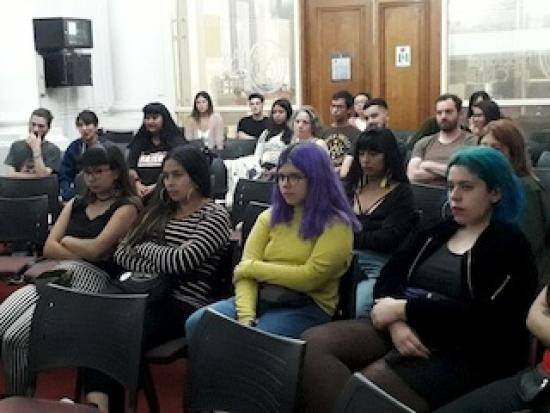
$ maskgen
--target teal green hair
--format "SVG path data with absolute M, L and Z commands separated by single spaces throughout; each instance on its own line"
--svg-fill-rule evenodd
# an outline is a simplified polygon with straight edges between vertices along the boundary
M 453 165 L 466 167 L 471 172 L 476 175 L 485 182 L 489 190 L 497 190 L 501 195 L 501 199 L 494 207 L 491 219 L 509 222 L 516 222 L 525 204 L 525 196 L 522 185 L 514 172 L 510 163 L 501 152 L 489 147 L 470 146 L 457 151 L 450 159 L 447 170 L 447 177 L 449 170 Z

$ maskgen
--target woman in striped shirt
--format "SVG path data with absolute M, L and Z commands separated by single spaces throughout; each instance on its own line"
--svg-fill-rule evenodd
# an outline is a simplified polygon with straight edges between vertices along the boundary
M 172 150 L 165 158 L 162 165 L 162 173 L 157 184 L 157 188 L 136 226 L 120 244 L 114 255 L 115 262 L 131 273 L 139 272 L 166 275 L 173 286 L 173 293 L 148 305 L 145 313 L 143 346 L 144 350 L 184 335 L 184 322 L 189 315 L 199 308 L 213 301 L 213 290 L 220 261 L 229 244 L 230 226 L 229 214 L 224 207 L 216 204 L 210 199 L 211 187 L 209 164 L 205 156 L 199 149 L 189 146 L 181 146 Z M 109 400 L 107 396 L 116 392 L 113 382 L 100 373 L 88 373 L 84 381 L 86 393 L 95 392 L 94 400 L 102 411 L 108 412 Z

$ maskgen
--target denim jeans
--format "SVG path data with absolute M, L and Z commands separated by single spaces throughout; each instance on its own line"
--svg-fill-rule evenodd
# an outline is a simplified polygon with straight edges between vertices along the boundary
M 289 308 L 273 307 L 260 302 L 257 309 L 257 322 L 256 326 L 259 330 L 294 338 L 299 338 L 304 331 L 309 328 L 317 325 L 325 323 L 331 320 L 330 315 L 323 310 L 313 302 L 305 306 Z M 189 340 L 193 334 L 197 324 L 202 316 L 206 308 L 211 308 L 235 320 L 237 316 L 234 297 L 233 297 L 202 308 L 194 312 L 187 320 L 185 326 L 187 339 Z
M 358 264 L 361 270 L 362 276 L 361 281 L 357 284 L 356 295 L 356 318 L 361 318 L 368 317 L 372 308 L 374 303 L 373 292 L 374 286 L 382 268 L 386 264 L 390 257 L 389 255 L 378 253 L 371 250 L 355 250 L 358 260 Z

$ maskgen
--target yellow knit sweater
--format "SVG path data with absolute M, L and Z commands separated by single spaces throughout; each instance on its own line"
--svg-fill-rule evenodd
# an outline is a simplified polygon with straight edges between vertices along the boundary
M 271 227 L 270 222 L 271 209 L 263 212 L 258 218 L 245 244 L 242 260 L 235 268 L 234 275 L 237 314 L 239 321 L 249 321 L 255 319 L 259 283 L 268 283 L 283 286 L 297 291 L 306 293 L 325 311 L 330 315 L 334 314 L 338 301 L 338 293 L 339 279 L 345 272 L 350 263 L 353 243 L 353 234 L 350 226 L 340 221 L 329 224 L 318 238 L 304 240 L 298 235 L 303 213 L 302 208 L 295 207 L 293 220 L 289 223 L 281 224 Z

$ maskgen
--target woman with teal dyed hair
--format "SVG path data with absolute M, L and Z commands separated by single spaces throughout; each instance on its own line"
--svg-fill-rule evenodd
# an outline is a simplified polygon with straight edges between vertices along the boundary
M 310 329 L 302 336 L 308 341 L 304 370 L 304 398 L 308 411 L 330 412 L 347 380 L 358 370 L 388 393 L 418 412 L 427 412 L 439 407 L 479 386 L 510 375 L 523 368 L 527 359 L 529 336 L 525 326 L 525 319 L 536 289 L 537 273 L 529 243 L 515 222 L 523 204 L 521 188 L 509 162 L 502 154 L 492 148 L 468 147 L 457 152 L 450 160 L 447 172 L 448 196 L 452 216 L 445 222 L 410 237 L 383 268 L 374 290 L 375 302 L 370 319 L 339 321 Z

